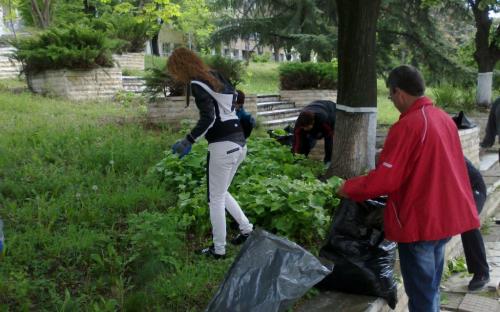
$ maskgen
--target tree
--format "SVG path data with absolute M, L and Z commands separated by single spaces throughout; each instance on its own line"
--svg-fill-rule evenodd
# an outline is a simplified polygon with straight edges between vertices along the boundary
M 227 0 L 216 0 L 218 8 L 227 10 L 228 14 L 222 15 L 218 28 L 211 37 L 214 42 L 225 42 L 241 38 L 255 38 L 259 45 L 271 45 L 276 52 L 280 47 L 289 50 L 293 47 L 299 52 L 302 61 L 309 61 L 313 48 L 324 59 L 330 60 L 333 54 L 336 37 L 334 14 L 334 2 L 325 0 L 296 0 L 286 1 L 258 0 L 254 1 L 242 0 L 235 1 Z
M 472 69 L 467 67 L 457 56 L 459 47 L 465 45 L 471 34 L 471 27 L 468 27 L 467 8 L 463 5 L 449 3 L 445 5 L 441 2 L 433 6 L 424 0 L 410 0 L 406 1 L 394 0 L 385 0 L 382 5 L 378 25 L 377 47 L 378 51 L 378 66 L 379 74 L 384 75 L 392 68 L 403 63 L 411 64 L 421 69 L 425 74 L 427 82 L 433 83 L 445 81 L 462 86 L 472 84 L 474 78 Z
M 335 136 L 331 166 L 328 170 L 327 176 L 337 176 L 348 178 L 362 174 L 367 170 L 374 167 L 375 151 L 376 115 L 377 93 L 375 64 L 376 60 L 375 50 L 376 44 L 376 27 L 381 0 L 364 1 L 360 0 L 336 0 L 339 24 L 338 43 L 339 79 L 337 101 L 337 119 L 335 129 Z
M 205 0 L 183 0 L 180 4 L 180 14 L 173 19 L 173 24 L 174 28 L 179 30 L 188 36 L 188 44 L 190 48 L 194 48 L 194 45 L 201 47 L 207 47 L 209 43 L 209 38 L 211 34 L 215 29 L 213 13 L 209 8 Z
M 476 97 L 476 102 L 478 106 L 486 107 L 490 105 L 491 101 L 492 80 L 493 72 L 496 64 L 500 58 L 500 23 L 497 25 L 496 30 L 492 30 L 492 19 L 489 15 L 489 11 L 500 12 L 500 0 L 466 0 L 473 13 L 476 27 L 474 59 L 476 60 L 478 68 L 477 90 Z

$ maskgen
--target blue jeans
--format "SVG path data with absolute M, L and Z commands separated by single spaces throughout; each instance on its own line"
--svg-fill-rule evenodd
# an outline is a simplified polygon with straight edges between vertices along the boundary
M 439 289 L 441 277 L 443 270 L 445 245 L 450 238 L 432 241 L 422 241 L 410 243 L 399 243 L 398 246 L 401 270 L 406 293 L 409 298 L 409 312 L 439 312 L 440 304 L 440 294 Z

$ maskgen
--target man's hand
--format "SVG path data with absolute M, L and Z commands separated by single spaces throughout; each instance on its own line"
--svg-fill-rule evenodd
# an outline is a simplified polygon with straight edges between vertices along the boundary
M 186 155 L 191 151 L 192 144 L 185 138 L 180 140 L 179 140 L 172 146 L 172 150 L 174 154 L 178 154 L 179 156 L 179 158 L 183 158 Z

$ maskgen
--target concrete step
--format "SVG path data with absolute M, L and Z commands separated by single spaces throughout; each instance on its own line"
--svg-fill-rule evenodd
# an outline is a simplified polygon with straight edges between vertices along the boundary
M 122 82 L 124 90 L 128 92 L 139 93 L 141 93 L 145 88 L 146 87 L 144 81 L 145 80 L 140 77 L 132 76 L 122 76 Z
M 266 102 L 274 102 L 279 101 L 281 100 L 279 95 L 273 94 L 269 94 L 265 95 L 258 95 L 257 98 L 257 103 Z
M 259 120 L 263 121 L 276 120 L 292 117 L 297 117 L 300 111 L 300 109 L 292 108 L 288 108 L 290 109 L 270 110 L 272 111 L 258 112 L 257 115 Z
M 486 153 L 480 157 L 480 170 L 483 171 L 489 170 L 491 167 L 499 161 L 499 156 L 498 152 L 493 152 L 495 153 L 488 152 L 490 153 Z
M 295 108 L 295 104 L 294 102 L 284 101 L 267 101 L 269 102 L 265 102 L 257 103 L 257 108 L 258 112 L 265 111 L 277 110 L 284 109 L 288 109 Z
M 289 125 L 293 126 L 297 117 L 298 116 L 293 116 L 295 117 L 289 117 L 287 118 L 270 120 L 262 122 L 261 125 L 266 129 L 275 129 L 284 128 Z

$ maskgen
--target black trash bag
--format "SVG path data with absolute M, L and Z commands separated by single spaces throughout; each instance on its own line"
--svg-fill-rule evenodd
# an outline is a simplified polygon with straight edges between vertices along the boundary
M 477 125 L 470 121 L 465 115 L 463 111 L 460 111 L 458 115 L 453 117 L 452 118 L 456 125 L 458 129 L 468 129 L 475 128 Z
M 279 135 L 274 133 L 272 129 L 267 130 L 268 135 L 272 138 L 279 142 L 280 144 L 288 146 L 292 146 L 293 142 L 293 136 L 294 138 L 293 132 L 293 128 L 289 126 L 288 126 L 283 129 L 285 133 L 286 134 Z
M 333 272 L 315 286 L 322 290 L 336 290 L 344 292 L 376 296 L 384 298 L 393 310 L 397 304 L 397 286 L 393 277 L 397 243 L 384 240 L 383 225 L 383 209 L 385 205 L 385 199 L 369 200 L 361 203 L 357 203 L 347 199 L 343 199 L 340 206 L 336 210 L 330 232 L 325 244 L 320 250 L 319 256 L 334 262 Z
M 331 269 L 326 267 L 313 255 L 295 243 L 262 230 L 256 229 L 244 244 L 221 285 L 209 304 L 206 311 L 217 312 L 229 311 L 234 312 L 260 312 L 284 311 L 291 307 L 293 303 L 324 277 L 331 273 Z

